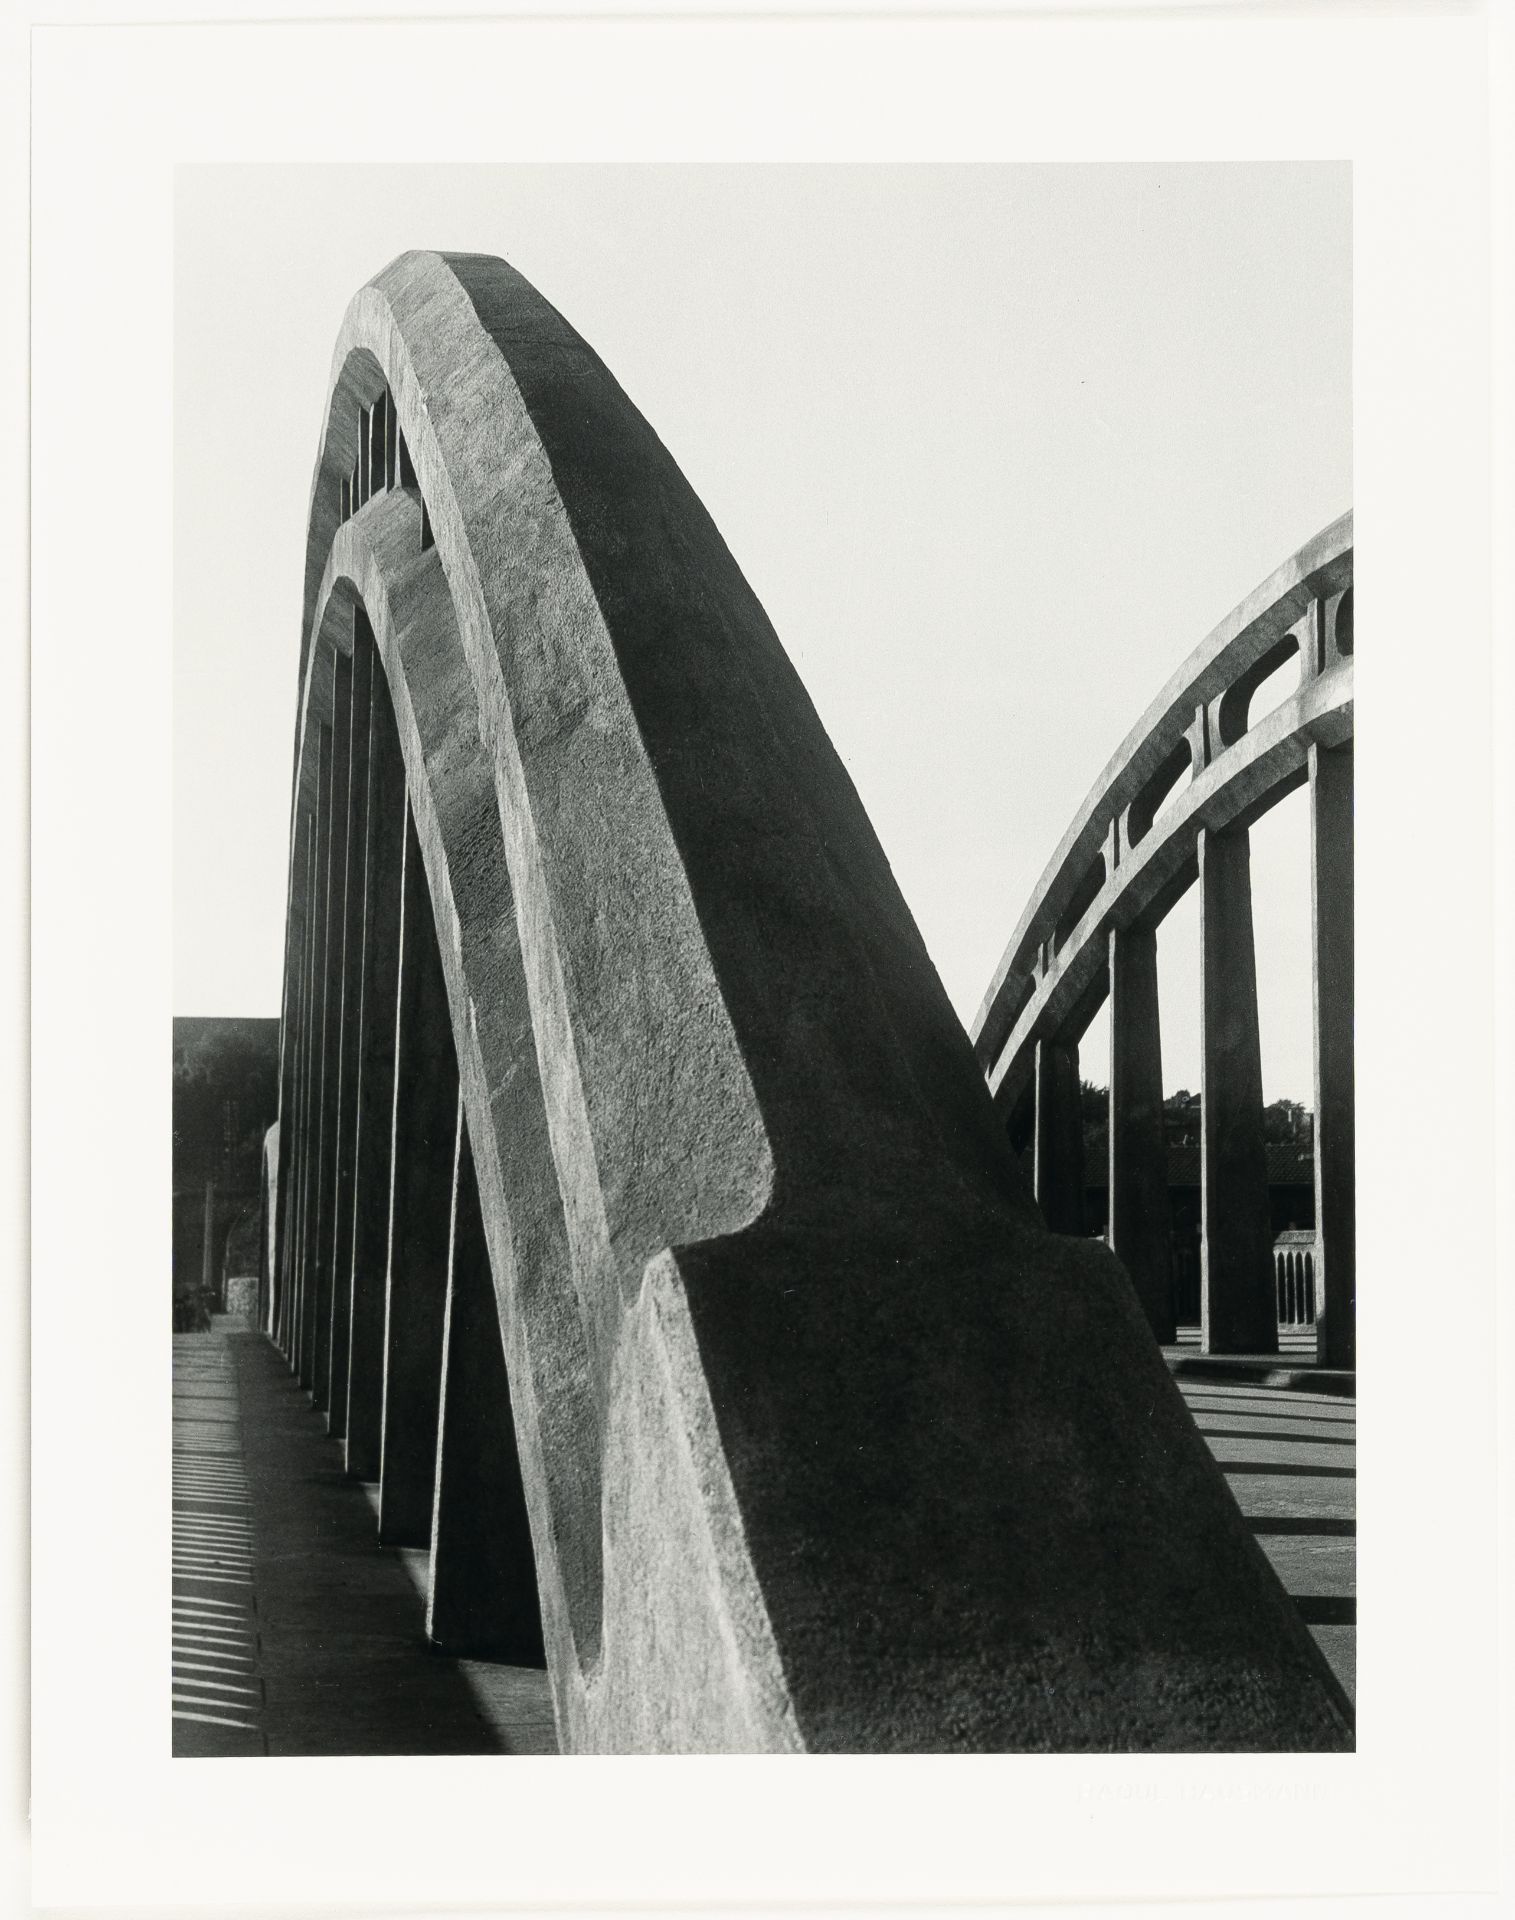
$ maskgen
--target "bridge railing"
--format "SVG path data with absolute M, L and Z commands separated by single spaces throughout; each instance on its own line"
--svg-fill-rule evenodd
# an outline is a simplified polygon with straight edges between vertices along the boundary
M 1319 1236 L 1312 1230 L 1289 1230 L 1279 1235 L 1274 1244 L 1274 1264 L 1277 1316 L 1280 1327 L 1313 1326 L 1316 1320 L 1315 1293 L 1316 1266 L 1319 1259 Z
M 1213 1351 L 1272 1351 L 1276 1346 L 1271 1228 L 1266 1184 L 1248 828 L 1291 790 L 1310 787 L 1316 1193 L 1320 1243 L 1313 1261 L 1321 1358 L 1341 1367 L 1355 1364 L 1355 1277 L 1352 1016 L 1353 537 L 1350 513 L 1319 533 L 1232 612 L 1185 660 L 1113 756 L 1063 837 L 1018 923 L 973 1025 L 974 1046 L 997 1106 L 1014 1132 L 1031 1137 L 1036 1195 L 1051 1227 L 1081 1231 L 1082 1179 L 1078 1043 L 1094 1014 L 1110 998 L 1109 1235 L 1160 1338 L 1173 1338 L 1156 953 L 1156 927 L 1192 884 L 1201 886 L 1202 1289 L 1205 1344 Z M 1268 707 L 1258 693 L 1297 657 L 1298 687 Z

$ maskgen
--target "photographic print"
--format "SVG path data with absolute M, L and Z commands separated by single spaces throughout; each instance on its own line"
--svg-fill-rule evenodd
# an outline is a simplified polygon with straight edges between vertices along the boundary
M 1278 164 L 981 167 L 181 168 L 176 195 L 174 1749 L 177 1754 L 1336 1751 L 1352 1747 L 1354 1682 L 1353 651 L 1350 168 Z
M 31 1491 L 33 1899 L 72 1910 L 942 1907 L 1471 1894 L 1496 1879 L 1498 1078 L 1500 659 L 1491 646 L 1489 52 L 1479 13 L 1322 8 L 1296 16 L 424 21 L 37 27 L 30 70 Z

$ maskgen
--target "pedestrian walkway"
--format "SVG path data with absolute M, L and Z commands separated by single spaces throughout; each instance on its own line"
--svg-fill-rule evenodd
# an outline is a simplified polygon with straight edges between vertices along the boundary
M 173 1753 L 185 1756 L 264 1753 L 274 1755 L 554 1753 L 557 1739 L 545 1672 L 442 1656 L 425 1640 L 423 1603 L 399 1554 L 380 1546 L 365 1489 L 345 1474 L 341 1448 L 269 1342 L 239 1321 L 222 1320 L 208 1333 L 175 1336 Z
M 1349 1697 L 1355 1698 L 1355 1399 L 1337 1391 L 1312 1391 L 1265 1385 L 1253 1380 L 1196 1378 L 1179 1373 L 1178 1385 L 1253 1531 Z
M 267 1751 L 262 1722 L 263 1692 L 257 1664 L 257 1619 L 253 1594 L 250 1501 L 242 1461 L 240 1417 L 234 1372 L 225 1340 L 210 1333 L 175 1337 L 173 1397 L 172 1554 L 172 1693 L 173 1751 L 202 1754 L 260 1754 Z

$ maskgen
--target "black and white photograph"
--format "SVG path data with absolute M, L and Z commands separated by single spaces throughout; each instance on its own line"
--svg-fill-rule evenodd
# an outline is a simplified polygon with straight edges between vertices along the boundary
M 1441 19 L 1374 28 L 1329 7 L 1314 21 L 694 21 L 69 30 L 38 36 L 33 260 L 34 1748 L 52 1903 L 94 1908 L 1117 1900 L 1484 1889 L 1492 1869 L 1497 1115 L 1493 1041 L 1449 1043 L 1448 1015 L 1495 1036 L 1499 668 L 1489 629 L 1488 345 L 1478 46 Z M 89 1754 L 73 1752 L 65 1703 L 109 1670 L 114 1703 Z M 1396 75 L 1424 85 L 1415 131 L 1395 131 Z M 658 1840 L 675 1780 L 688 1840 Z M 93 1487 L 82 1536 L 64 1488 Z
M 174 1751 L 180 1753 L 1342 1750 L 1352 1745 L 1354 1338 L 1350 169 L 1330 165 L 182 170 L 176 189 Z M 231 459 L 224 396 L 256 394 L 269 355 L 290 372 Z M 377 271 L 321 313 L 317 297 L 367 236 Z M 426 225 L 477 237 L 472 252 L 402 246 Z

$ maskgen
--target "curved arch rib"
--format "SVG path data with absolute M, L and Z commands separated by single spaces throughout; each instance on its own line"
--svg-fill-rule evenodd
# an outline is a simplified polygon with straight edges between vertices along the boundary
M 1043 1232 L 973 1060 L 849 781 L 752 593 L 677 467 L 593 353 L 517 274 L 497 260 L 411 253 L 355 296 L 339 339 L 311 508 L 293 823 L 280 1145 L 277 1328 L 292 1327 L 291 1289 L 325 1299 L 351 1284 L 295 1214 L 322 1134 L 322 985 L 321 829 L 333 814 L 332 699 L 361 609 L 389 695 L 436 940 L 503 1349 L 560 1738 L 568 1748 L 724 1750 L 1340 1746 L 1350 1741 L 1346 1704 L 1258 1551 L 1184 1409 L 1113 1259 Z
M 1337 1367 L 1354 1365 L 1351 1032 L 1351 745 L 1353 737 L 1353 517 L 1348 513 L 1311 540 L 1227 617 L 1182 664 L 1120 746 L 1070 825 L 1023 913 L 973 1024 L 974 1047 L 997 1106 L 1009 1119 L 1032 1105 L 1039 1196 L 1054 1223 L 1076 1230 L 1082 1202 L 1076 1046 L 1107 992 L 1112 997 L 1107 1240 L 1127 1264 L 1155 1331 L 1174 1338 L 1154 930 L 1189 884 L 1202 882 L 1201 1318 L 1206 1351 L 1272 1352 L 1278 1341 L 1265 1155 L 1246 828 L 1292 789 L 1310 783 L 1316 991 L 1315 1184 L 1323 1285 L 1316 1322 L 1320 1359 Z M 1248 711 L 1261 683 L 1297 653 L 1298 690 L 1253 722 Z
M 1249 595 L 1187 658 L 1143 714 L 1098 778 L 1053 855 L 1019 920 L 971 1027 L 974 1047 L 998 1104 L 1006 1108 L 1025 1090 L 1033 1074 L 1035 1040 L 1063 1028 L 1096 983 L 1109 930 L 1161 916 L 1194 877 L 1198 834 L 1245 825 L 1303 779 L 1311 742 L 1334 748 L 1353 738 L 1352 643 L 1338 644 L 1338 612 L 1352 585 L 1352 514 L 1328 526 Z M 1297 648 L 1302 662 L 1300 691 L 1253 727 L 1245 726 L 1246 700 L 1262 678 Z M 1143 802 L 1155 787 L 1172 785 L 1175 755 L 1193 782 L 1157 823 L 1143 817 Z M 1096 868 L 1102 877 L 1093 892 L 1080 891 Z

